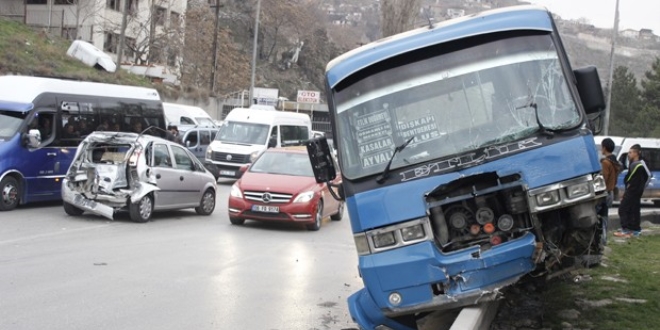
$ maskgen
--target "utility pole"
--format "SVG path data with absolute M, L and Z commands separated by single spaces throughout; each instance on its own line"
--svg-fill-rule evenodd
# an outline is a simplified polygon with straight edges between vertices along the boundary
M 611 111 L 611 98 L 613 82 L 614 60 L 615 55 L 616 41 L 618 36 L 619 16 L 619 0 L 617 0 L 616 3 L 614 25 L 612 36 L 611 46 L 610 65 L 609 72 L 608 87 L 608 91 L 606 107 L 604 122 L 603 135 L 609 135 L 609 126 Z
M 219 9 L 220 7 L 219 0 L 216 0 L 215 9 L 215 24 L 213 42 L 212 66 L 210 84 L 209 86 L 211 95 L 215 95 L 215 79 L 216 75 L 217 55 L 218 40 L 219 18 Z
M 127 22 L 127 18 L 129 6 L 129 0 L 123 0 L 124 2 L 121 27 L 119 44 L 117 48 L 117 68 L 115 73 L 118 73 L 121 69 L 121 65 L 123 54 L 123 50 L 125 42 L 125 33 Z
M 251 79 L 249 95 L 249 104 L 252 105 L 254 93 L 254 86 L 256 67 L 257 54 L 258 34 L 259 24 L 260 10 L 260 6 L 261 0 L 258 0 L 257 4 L 256 15 L 254 34 L 253 47 L 253 51 Z

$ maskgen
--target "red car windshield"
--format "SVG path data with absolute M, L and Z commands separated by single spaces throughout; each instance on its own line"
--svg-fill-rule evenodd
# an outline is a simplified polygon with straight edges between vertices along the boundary
M 250 168 L 250 172 L 297 176 L 313 177 L 314 176 L 312 167 L 308 155 L 303 153 L 279 152 L 265 152 L 262 156 L 258 158 Z

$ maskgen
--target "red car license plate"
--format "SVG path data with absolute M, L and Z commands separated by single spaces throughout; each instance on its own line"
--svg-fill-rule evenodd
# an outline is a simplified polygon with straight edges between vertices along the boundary
M 275 206 L 267 206 L 257 205 L 253 205 L 252 208 L 252 210 L 257 212 L 274 213 L 279 213 L 279 207 Z

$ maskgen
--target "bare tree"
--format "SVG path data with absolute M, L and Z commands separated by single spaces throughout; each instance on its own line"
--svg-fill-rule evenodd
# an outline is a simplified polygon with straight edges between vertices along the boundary
M 414 22 L 419 14 L 421 6 L 421 0 L 381 0 L 381 29 L 382 37 L 387 37 L 412 29 L 414 26 Z

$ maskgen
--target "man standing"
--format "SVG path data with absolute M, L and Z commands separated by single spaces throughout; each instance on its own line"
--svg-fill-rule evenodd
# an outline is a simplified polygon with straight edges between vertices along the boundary
M 644 190 L 650 179 L 651 173 L 642 158 L 640 144 L 635 144 L 630 149 L 628 153 L 629 167 L 628 172 L 624 179 L 625 189 L 618 211 L 621 223 L 621 229 L 613 234 L 614 236 L 627 238 L 632 237 L 638 237 L 641 233 L 641 198 Z
M 606 243 L 608 220 L 608 213 L 609 209 L 612 205 L 617 178 L 622 169 L 621 165 L 612 153 L 615 147 L 615 144 L 613 140 L 609 138 L 604 138 L 601 143 L 601 152 L 604 157 L 601 160 L 602 172 L 606 185 L 607 197 L 599 206 L 599 214 L 601 217 L 603 234 L 602 241 Z

